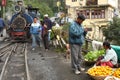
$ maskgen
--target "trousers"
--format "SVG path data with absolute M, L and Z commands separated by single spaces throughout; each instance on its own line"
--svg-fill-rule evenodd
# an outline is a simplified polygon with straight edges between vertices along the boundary
M 71 44 L 70 43 L 71 55 L 71 65 L 74 70 L 75 68 L 75 70 L 80 68 L 81 66 L 82 68 L 83 59 L 82 52 L 81 54 L 82 50 L 81 45 Z
M 39 34 L 34 34 L 30 35 L 32 36 L 32 48 L 35 48 L 37 45 L 40 46 L 40 39 Z

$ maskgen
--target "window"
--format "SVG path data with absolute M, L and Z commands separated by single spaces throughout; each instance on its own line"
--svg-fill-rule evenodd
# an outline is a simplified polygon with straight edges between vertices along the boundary
M 82 15 L 80 14 L 85 15 L 85 16 L 88 20 L 90 17 L 90 10 L 80 10 L 78 11 L 79 10 L 76 11 L 77 15 Z
M 105 18 L 105 10 L 92 10 L 91 13 L 91 17 L 92 19 L 96 19 Z
M 72 2 L 77 2 L 77 0 L 72 0 Z
M 86 18 L 89 19 L 90 17 L 90 10 L 86 10 Z
M 90 19 L 90 15 L 93 20 L 94 19 L 101 19 L 105 18 L 105 10 L 102 9 L 98 10 L 90 10 L 92 11 L 88 10 L 76 10 L 77 15 L 82 15 L 80 14 L 85 15 L 86 18 L 89 19 Z M 91 13 L 92 14 L 90 14 L 90 13 Z

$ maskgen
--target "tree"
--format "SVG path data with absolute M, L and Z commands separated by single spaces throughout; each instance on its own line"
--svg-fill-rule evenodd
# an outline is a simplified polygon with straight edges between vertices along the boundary
M 8 11 L 11 7 L 14 2 L 11 0 L 5 0 L 7 1 L 6 5 L 7 3 L 6 7 L 6 11 Z
M 103 30 L 103 34 L 106 38 L 106 40 L 113 41 L 114 43 L 115 44 L 120 45 L 120 18 L 116 17 L 115 18 L 114 16 L 113 21 L 111 21 L 109 26 L 107 27 L 109 28 L 104 28 Z
M 44 14 L 48 14 L 49 16 L 53 16 L 53 12 L 52 9 L 48 6 L 49 5 L 43 2 L 33 1 L 28 2 L 27 0 L 25 1 L 26 5 L 30 4 L 34 7 L 39 8 L 39 11 L 41 15 L 42 18 Z

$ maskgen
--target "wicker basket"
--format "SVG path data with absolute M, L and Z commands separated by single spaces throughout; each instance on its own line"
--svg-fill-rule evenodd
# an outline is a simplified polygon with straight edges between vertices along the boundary
M 88 66 L 94 65 L 96 62 L 97 61 L 84 61 L 85 65 Z
M 91 76 L 93 79 L 98 80 L 103 80 L 108 76 Z

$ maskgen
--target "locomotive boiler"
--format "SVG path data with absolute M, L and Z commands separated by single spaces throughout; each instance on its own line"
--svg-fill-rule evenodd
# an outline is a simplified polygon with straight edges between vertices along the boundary
M 22 1 L 17 2 L 19 3 L 14 7 L 15 12 L 12 17 L 9 24 L 10 26 L 8 30 L 9 35 L 12 40 L 15 41 L 26 41 L 30 40 L 30 25 L 33 21 L 33 18 L 36 17 L 37 17 L 38 9 L 39 8 L 34 8 L 30 6 L 29 6 L 26 8 L 23 6 Z

